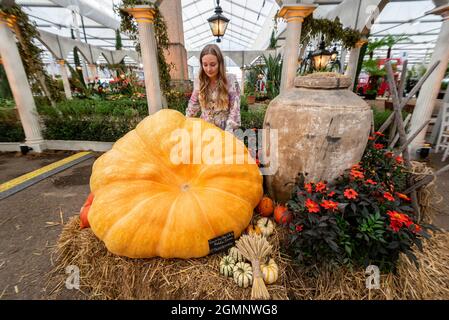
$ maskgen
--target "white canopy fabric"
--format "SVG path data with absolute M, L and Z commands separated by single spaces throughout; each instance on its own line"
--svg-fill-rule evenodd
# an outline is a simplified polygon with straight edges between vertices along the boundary
M 115 46 L 115 27 L 119 25 L 119 17 L 114 13 L 113 6 L 121 4 L 121 0 L 16 0 L 40 29 L 67 37 L 71 36 L 70 28 L 79 28 L 80 37 L 81 41 L 113 50 Z M 409 58 L 410 63 L 427 62 L 430 57 L 442 23 L 440 16 L 425 14 L 436 6 L 432 0 L 390 0 L 373 24 L 371 31 L 372 37 L 382 37 L 389 34 L 398 35 L 407 35 L 409 39 L 393 47 L 393 57 L 405 56 Z M 225 35 L 219 46 L 224 50 L 264 50 L 268 45 L 274 23 L 273 17 L 283 1 L 279 0 L 221 0 L 219 5 L 223 8 L 223 13 L 230 21 Z M 204 45 L 215 42 L 206 19 L 214 14 L 216 0 L 181 0 L 182 5 L 185 46 L 188 51 L 200 50 Z M 305 2 L 320 5 L 314 13 L 314 17 L 326 17 L 342 0 L 310 0 Z M 133 43 L 126 35 L 122 34 L 123 49 L 133 49 Z M 385 57 L 387 48 L 383 48 L 376 51 L 375 56 Z M 366 0 L 344 0 L 355 4 L 351 8 L 356 12 L 358 3 Z M 281 21 L 278 25 L 278 35 L 285 27 L 285 23 Z M 79 13 L 73 18 L 72 9 Z M 295 0 L 284 0 L 284 2 L 295 3 Z M 49 58 L 48 52 L 44 58 Z

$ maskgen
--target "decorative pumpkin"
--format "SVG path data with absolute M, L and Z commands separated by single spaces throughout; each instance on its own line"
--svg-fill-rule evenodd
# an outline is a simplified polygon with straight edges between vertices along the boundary
M 245 259 L 240 251 L 235 247 L 231 247 L 229 251 L 229 256 L 230 256 L 237 262 L 241 262 L 245 261 Z
M 261 231 L 263 236 L 268 237 L 274 232 L 275 226 L 273 222 L 273 221 L 266 217 L 262 218 L 260 218 L 257 222 L 257 226 Z
M 268 264 L 267 265 L 263 264 L 261 266 L 261 270 L 263 274 L 263 278 L 265 283 L 267 284 L 271 284 L 277 281 L 277 280 L 279 276 L 279 271 L 278 266 L 273 259 L 270 259 Z
M 274 217 L 275 221 L 279 224 L 286 224 L 290 223 L 292 219 L 292 215 L 286 207 L 282 205 L 277 205 L 274 211 Z
M 249 234 L 258 234 L 258 235 L 262 234 L 262 233 L 261 229 L 257 226 L 255 226 L 252 224 L 251 224 L 247 227 L 246 232 Z
M 143 119 L 138 125 L 115 143 L 111 149 L 96 160 L 94 164 L 90 181 L 91 190 L 96 196 L 89 212 L 89 222 L 95 235 L 104 242 L 108 250 L 114 254 L 135 258 L 146 258 L 158 256 L 165 258 L 191 258 L 204 256 L 210 253 L 209 240 L 232 232 L 237 239 L 248 225 L 252 217 L 253 211 L 263 195 L 262 178 L 258 167 L 254 162 L 244 144 L 233 135 L 199 118 L 189 118 L 174 110 L 164 109 Z
M 228 256 L 225 256 L 221 259 L 220 264 L 220 274 L 226 277 L 232 277 L 233 273 L 233 269 L 235 265 L 236 262 L 235 261 L 232 257 Z
M 93 193 L 90 193 L 84 204 L 80 211 L 80 227 L 81 229 L 90 227 L 88 219 L 88 213 L 89 211 L 94 198 L 94 197 Z
M 253 276 L 252 268 L 250 264 L 248 263 L 243 262 L 239 262 L 237 263 L 236 263 L 233 269 L 233 278 L 239 287 L 246 288 L 250 285 L 252 284 Z
M 258 205 L 257 210 L 261 216 L 266 217 L 267 217 L 273 214 L 274 206 L 273 202 L 269 197 L 265 196 L 264 196 Z

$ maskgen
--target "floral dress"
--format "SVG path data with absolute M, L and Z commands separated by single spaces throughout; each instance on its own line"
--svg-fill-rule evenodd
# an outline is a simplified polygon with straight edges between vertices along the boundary
M 225 110 L 215 110 L 216 102 L 218 94 L 218 90 L 216 88 L 211 91 L 209 100 L 210 102 L 209 106 L 202 108 L 199 103 L 199 90 L 200 86 L 198 77 L 194 82 L 194 87 L 186 112 L 186 116 L 191 117 L 195 117 L 201 109 L 201 114 L 200 118 L 219 127 L 224 130 L 233 132 L 232 131 L 239 128 L 241 124 L 240 109 L 240 91 L 238 83 L 234 75 L 230 74 L 227 74 L 228 89 L 229 97 L 229 108 Z

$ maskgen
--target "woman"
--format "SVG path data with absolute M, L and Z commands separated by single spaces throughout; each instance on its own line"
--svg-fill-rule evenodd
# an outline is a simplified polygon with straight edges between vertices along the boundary
M 202 49 L 200 56 L 200 69 L 199 76 L 194 82 L 194 88 L 186 112 L 186 116 L 191 117 L 195 117 L 201 109 L 201 118 L 219 127 L 224 130 L 232 131 L 240 127 L 241 123 L 240 114 L 240 90 L 234 74 L 226 74 L 223 56 L 218 46 L 214 44 L 209 44 Z

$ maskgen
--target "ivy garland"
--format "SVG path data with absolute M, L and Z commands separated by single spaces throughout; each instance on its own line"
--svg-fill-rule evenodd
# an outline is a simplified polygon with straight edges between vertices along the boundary
M 33 43 L 33 40 L 37 38 L 38 34 L 36 24 L 29 21 L 27 14 L 22 11 L 21 6 L 17 4 L 9 8 L 3 9 L 1 10 L 8 15 L 14 16 L 16 17 L 15 30 L 16 36 L 19 40 L 18 49 L 30 84 L 38 83 L 39 76 L 43 76 L 45 84 L 51 97 L 47 97 L 51 102 L 60 101 L 62 98 L 57 82 L 51 79 L 51 78 L 46 72 L 41 57 L 42 50 Z M 40 85 L 30 85 L 34 93 L 41 93 L 39 89 Z
M 155 10 L 154 24 L 155 36 L 158 49 L 157 52 L 159 73 L 160 83 L 162 91 L 168 91 L 170 88 L 170 83 L 171 79 L 170 75 L 170 71 L 173 65 L 166 62 L 164 55 L 164 50 L 167 50 L 169 45 L 169 41 L 167 33 L 167 28 L 163 16 L 162 16 L 158 7 L 146 0 L 122 0 L 122 7 L 126 8 L 133 7 L 137 5 L 147 5 L 152 6 Z M 128 13 L 121 10 L 119 6 L 115 6 L 114 8 L 121 18 L 121 30 L 129 34 L 130 39 L 134 40 L 136 44 L 136 51 L 140 52 L 140 46 L 138 42 L 138 30 L 137 23 L 133 17 Z
M 343 28 L 343 26 L 339 19 L 337 18 L 333 21 L 326 19 L 317 19 L 313 18 L 313 15 L 308 15 L 304 20 L 302 25 L 301 40 L 301 44 L 306 45 L 313 39 L 321 35 L 324 35 L 324 39 L 326 46 L 330 46 L 331 44 L 336 42 L 340 42 L 344 48 L 350 48 L 354 47 L 357 42 L 362 38 L 362 33 L 359 32 L 350 28 Z

